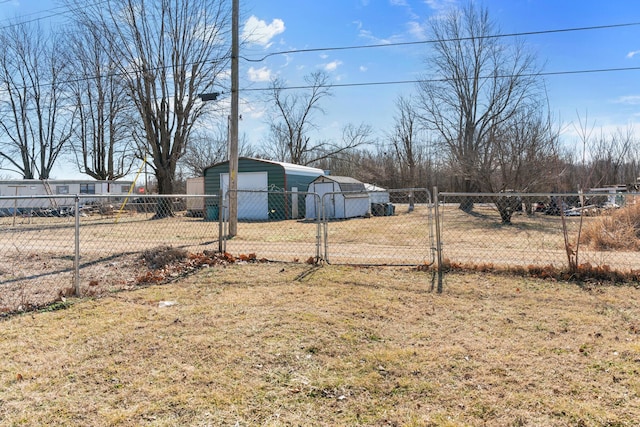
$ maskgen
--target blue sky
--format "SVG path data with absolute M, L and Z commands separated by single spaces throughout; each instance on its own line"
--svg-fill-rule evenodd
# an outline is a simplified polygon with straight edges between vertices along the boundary
M 333 47 L 420 41 L 428 39 L 428 21 L 448 7 L 462 4 L 455 0 L 334 0 L 316 1 L 274 0 L 267 2 L 254 0 L 244 3 L 244 22 L 273 30 L 268 43 L 248 45 L 245 54 L 256 58 L 267 52 L 324 47 Z M 326 69 L 334 81 L 341 84 L 413 80 L 428 72 L 423 61 L 429 53 L 429 45 L 420 45 L 292 54 L 285 57 L 275 56 L 257 64 L 241 63 L 244 73 L 252 69 L 261 71 L 251 75 L 252 86 L 261 86 L 260 77 L 278 75 L 294 85 L 301 84 L 303 75 L 316 69 Z M 565 123 L 565 141 L 571 145 L 575 141 L 575 129 L 572 124 L 579 116 L 607 133 L 640 121 L 640 71 L 615 72 L 551 76 L 545 77 L 551 110 Z M 632 27 L 522 36 L 529 49 L 536 53 L 546 72 L 640 67 L 640 25 Z M 516 33 L 640 22 L 640 2 L 620 0 L 604 2 L 596 0 L 565 1 L 551 0 L 489 0 L 482 2 L 503 33 Z M 367 122 L 383 133 L 391 127 L 394 110 L 394 99 L 401 94 L 408 95 L 414 91 L 414 85 L 390 85 L 347 88 L 335 88 L 333 97 L 325 102 L 325 132 L 348 121 Z
M 428 39 L 428 21 L 447 8 L 463 3 L 457 0 L 241 0 L 241 27 L 245 35 L 253 34 L 240 55 L 252 59 L 259 59 L 270 53 L 303 49 L 421 41 Z M 241 89 L 255 89 L 242 92 L 240 133 L 245 133 L 254 146 L 266 139 L 267 121 L 266 106 L 258 89 L 268 87 L 270 77 L 280 77 L 293 86 L 304 85 L 304 76 L 316 70 L 326 70 L 334 84 L 352 84 L 414 80 L 427 73 L 423 59 L 429 54 L 429 44 L 405 46 L 389 46 L 369 49 L 337 50 L 271 56 L 260 62 L 240 61 Z M 551 110 L 564 124 L 564 142 L 570 146 L 577 143 L 575 122 L 587 116 L 590 125 L 609 133 L 634 124 L 636 135 L 640 135 L 640 70 L 600 73 L 545 76 Z M 516 33 L 640 22 L 640 0 L 486 0 L 478 4 L 486 6 L 502 33 Z M 630 67 L 640 67 L 640 26 L 524 36 L 528 48 L 536 53 L 544 72 L 556 72 Z M 411 94 L 415 88 L 410 84 L 375 86 L 339 87 L 333 89 L 333 96 L 323 101 L 325 115 L 317 117 L 317 138 L 337 138 L 342 127 L 349 123 L 371 125 L 379 139 L 391 129 L 395 112 L 394 101 L 398 96 Z M 0 0 L 0 22 L 17 15 L 30 19 L 64 11 L 55 2 L 39 0 Z

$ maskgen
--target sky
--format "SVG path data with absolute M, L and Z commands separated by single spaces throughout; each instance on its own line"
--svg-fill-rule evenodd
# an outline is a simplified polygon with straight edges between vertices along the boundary
M 464 3 L 454 0 L 339 0 L 311 1 L 279 0 L 265 2 L 254 0 L 245 2 L 245 22 L 263 29 L 263 42 L 250 44 L 247 48 L 253 58 L 272 52 L 325 47 L 338 47 L 423 41 L 429 38 L 429 22 L 450 7 L 460 6 Z M 264 79 L 278 75 L 294 86 L 303 84 L 302 77 L 312 71 L 322 69 L 330 73 L 332 81 L 338 84 L 352 84 L 414 80 L 429 74 L 424 59 L 431 53 L 428 43 L 408 46 L 392 46 L 368 49 L 334 50 L 273 56 L 260 63 L 240 63 L 252 85 L 256 87 L 268 84 Z M 611 72 L 545 76 L 550 109 L 563 124 L 566 143 L 574 143 L 580 120 L 607 133 L 640 122 L 640 70 Z M 487 0 L 479 4 L 484 5 L 502 33 L 523 33 L 640 22 L 640 2 L 624 0 L 601 1 L 597 0 Z M 618 68 L 640 67 L 640 25 L 629 27 L 523 36 L 520 38 L 536 56 L 545 73 Z M 397 96 L 415 94 L 415 84 L 392 85 L 346 87 L 334 88 L 334 96 L 325 102 L 325 127 L 340 127 L 347 120 L 357 123 L 365 122 L 383 132 L 393 126 L 394 102 Z
M 397 43 L 426 41 L 429 37 L 429 22 L 449 8 L 463 5 L 468 0 L 240 0 L 242 34 L 245 40 L 241 53 L 240 69 L 241 113 L 240 131 L 252 145 L 258 145 L 267 139 L 269 105 L 263 100 L 271 78 L 280 78 L 290 86 L 305 86 L 304 77 L 315 71 L 323 70 L 328 73 L 331 83 L 342 86 L 332 88 L 332 96 L 321 101 L 324 114 L 315 115 L 316 137 L 338 139 L 343 126 L 364 124 L 372 126 L 375 137 L 381 140 L 392 128 L 396 98 L 415 93 L 415 84 L 367 84 L 413 81 L 429 74 L 425 60 L 431 52 L 428 44 L 393 45 Z M 607 134 L 632 126 L 640 136 L 640 70 L 549 75 L 544 77 L 551 112 L 563 126 L 563 142 L 569 146 L 578 144 L 579 122 L 587 122 L 588 127 Z M 640 24 L 625 27 L 526 35 L 519 37 L 537 57 L 544 73 L 550 73 L 640 67 Z M 640 23 L 640 0 L 485 0 L 477 3 L 486 7 L 501 33 L 524 33 L 623 24 Z M 52 0 L 0 0 L 0 26 L 7 18 L 57 20 L 64 9 Z M 366 45 L 386 45 L 374 48 L 348 49 Z M 309 49 L 314 52 L 294 52 Z

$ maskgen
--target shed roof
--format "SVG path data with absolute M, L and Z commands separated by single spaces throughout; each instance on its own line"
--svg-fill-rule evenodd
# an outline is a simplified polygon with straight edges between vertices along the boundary
M 366 190 L 370 192 L 387 192 L 387 190 L 385 188 L 379 187 L 373 184 L 365 183 L 364 182 L 365 188 Z
M 307 166 L 284 162 L 275 161 L 271 160 L 247 157 L 240 157 L 239 160 L 246 160 L 264 163 L 274 164 L 283 167 L 285 174 L 291 174 L 309 176 L 318 177 L 316 176 L 324 175 L 324 170 Z M 206 169 L 222 164 L 230 163 L 229 161 L 226 161 L 213 165 Z
M 336 176 L 331 175 L 327 176 L 321 176 L 315 179 L 314 182 L 333 182 L 338 184 L 342 192 L 353 192 L 355 191 L 360 192 L 365 191 L 365 187 L 363 183 L 355 178 L 343 176 Z
M 326 176 L 323 176 L 317 180 L 321 181 L 320 180 L 324 182 L 331 181 L 341 184 L 364 184 L 360 181 L 354 178 L 345 176 L 339 176 L 330 175 Z

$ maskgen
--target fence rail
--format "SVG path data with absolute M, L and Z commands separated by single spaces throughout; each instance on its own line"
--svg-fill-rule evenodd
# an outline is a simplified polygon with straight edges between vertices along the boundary
M 640 206 L 637 194 L 593 194 L 507 193 L 491 194 L 431 192 L 425 189 L 399 189 L 377 192 L 335 192 L 323 194 L 275 191 L 238 191 L 239 217 L 237 234 L 231 238 L 227 237 L 228 196 L 179 195 L 126 197 L 69 195 L 43 196 L 0 197 L 0 312 L 13 311 L 58 300 L 62 296 L 75 293 L 94 294 L 133 286 L 146 269 L 144 254 L 168 247 L 192 253 L 225 251 L 234 255 L 247 254 L 274 261 L 370 265 L 424 265 L 453 263 L 510 267 L 551 266 L 565 269 L 570 262 L 591 264 L 622 272 L 632 272 L 640 267 L 640 240 L 638 230 Z

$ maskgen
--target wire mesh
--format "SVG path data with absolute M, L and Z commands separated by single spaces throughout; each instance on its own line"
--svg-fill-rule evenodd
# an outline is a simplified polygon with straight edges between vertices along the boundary
M 207 217 L 206 207 L 218 202 L 216 196 L 138 196 L 134 198 L 97 195 L 69 196 L 56 195 L 55 199 L 48 196 L 0 197 L 0 248 L 2 261 L 0 269 L 0 311 L 14 311 L 49 303 L 79 290 L 84 295 L 129 287 L 136 283 L 138 274 L 143 268 L 141 256 L 146 251 L 165 246 L 189 252 L 217 251 L 219 245 L 218 222 Z M 199 208 L 187 209 L 189 199 L 193 199 Z M 76 254 L 78 258 L 78 281 L 74 280 Z
M 247 190 L 237 190 L 238 214 L 237 235 L 232 237 L 225 241 L 225 250 L 233 255 L 254 255 L 258 258 L 274 261 L 295 262 L 316 262 L 320 255 L 320 223 L 318 218 L 309 217 L 307 211 L 320 203 L 316 194 L 302 192 Z M 222 210 L 223 220 L 228 220 L 229 191 L 224 198 L 225 202 Z
M 167 196 L 152 196 L 146 195 L 128 199 L 116 199 L 104 196 L 80 199 L 80 251 L 84 259 L 135 253 L 165 245 L 184 249 L 189 251 L 198 252 L 205 250 L 216 250 L 218 246 L 218 231 L 217 218 L 212 216 L 211 207 L 217 204 L 218 196 L 187 196 L 183 195 Z M 198 207 L 187 210 L 187 202 L 191 199 L 199 201 Z
M 629 272 L 640 265 L 637 228 L 631 219 L 625 236 L 619 224 L 607 225 L 617 216 L 623 216 L 636 206 L 637 195 L 629 194 L 576 193 L 572 194 L 537 193 L 506 193 L 488 194 L 466 193 L 440 193 L 438 197 L 441 225 L 442 255 L 445 261 L 453 263 L 488 264 L 507 267 L 550 266 L 558 268 L 568 268 L 570 260 L 578 265 L 588 264 L 622 272 Z M 620 235 L 610 240 L 617 241 L 604 244 L 604 237 L 611 233 Z
M 434 263 L 432 208 L 430 193 L 424 189 L 399 189 L 397 190 L 357 192 L 336 192 L 323 194 L 322 207 L 325 249 L 324 257 L 327 262 L 333 264 L 383 265 L 421 265 Z
M 22 197 L 0 197 L 0 312 L 31 308 L 39 301 L 54 301 L 62 294 L 72 293 L 74 266 L 74 197 L 59 197 L 54 200 L 46 196 Z M 37 298 L 32 297 L 37 293 Z
M 253 254 L 259 259 L 290 262 L 324 261 L 335 264 L 384 265 L 421 265 L 434 263 L 435 240 L 440 248 L 439 259 L 446 263 L 523 267 L 529 266 L 566 268 L 570 263 L 591 265 L 622 272 L 638 271 L 640 264 L 640 203 L 637 194 L 465 193 L 438 193 L 432 201 L 429 191 L 422 189 L 403 189 L 378 192 L 337 192 L 322 194 L 280 191 L 238 191 L 238 226 L 236 236 L 227 236 L 228 197 L 194 195 L 140 196 L 64 195 L 0 197 L 0 313 L 30 308 L 55 301 L 71 293 L 92 294 L 135 286 L 140 273 L 146 270 L 143 259 L 146 253 L 164 247 L 192 253 L 226 251 L 236 256 Z

